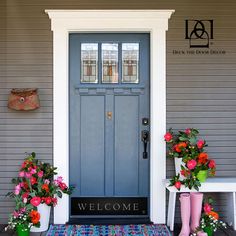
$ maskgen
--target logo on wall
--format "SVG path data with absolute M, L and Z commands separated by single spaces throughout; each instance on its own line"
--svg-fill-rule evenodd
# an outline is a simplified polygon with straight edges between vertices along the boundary
M 185 39 L 188 39 L 190 48 L 209 48 L 210 40 L 213 39 L 213 20 L 195 20 L 189 19 L 191 20 L 185 20 Z

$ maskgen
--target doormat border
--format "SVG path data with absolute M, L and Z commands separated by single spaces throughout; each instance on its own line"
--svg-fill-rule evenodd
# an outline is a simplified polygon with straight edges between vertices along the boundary
M 127 236 L 131 235 L 146 236 L 173 236 L 173 235 L 170 231 L 166 225 L 160 224 L 151 224 L 147 225 L 50 225 L 50 227 L 46 235 L 47 236 L 75 236 L 79 235 L 84 236 L 88 235 L 99 236 Z

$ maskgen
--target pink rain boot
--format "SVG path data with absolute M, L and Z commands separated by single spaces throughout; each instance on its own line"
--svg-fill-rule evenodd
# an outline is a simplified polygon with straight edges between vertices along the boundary
M 180 194 L 180 199 L 179 197 L 180 202 L 181 214 L 182 226 L 181 231 L 179 235 L 180 236 L 189 236 L 190 232 L 190 226 L 189 228 L 190 218 L 190 194 L 186 193 L 182 193 L 184 194 Z
M 203 193 L 197 192 L 195 193 L 190 193 L 191 205 L 191 232 L 194 232 L 197 227 L 199 226 L 200 222 L 201 213 L 202 209 Z

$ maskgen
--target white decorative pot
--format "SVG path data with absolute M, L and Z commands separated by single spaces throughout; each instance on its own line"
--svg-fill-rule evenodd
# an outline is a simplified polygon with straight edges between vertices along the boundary
M 180 179 L 181 180 L 185 179 L 186 178 L 182 175 L 180 173 L 181 169 L 181 165 L 185 166 L 185 164 L 182 160 L 182 158 L 175 158 L 175 169 L 176 175 L 180 174 Z
M 49 226 L 50 212 L 51 208 L 52 207 L 45 204 L 40 204 L 37 208 L 37 209 L 40 214 L 40 226 L 39 228 L 35 227 L 31 227 L 30 231 L 33 232 L 40 232 L 47 231 Z

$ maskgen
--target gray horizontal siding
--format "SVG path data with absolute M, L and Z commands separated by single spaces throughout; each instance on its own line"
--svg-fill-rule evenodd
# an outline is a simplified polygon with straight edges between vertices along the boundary
M 172 9 L 176 10 L 169 23 L 169 30 L 167 34 L 167 127 L 172 127 L 176 130 L 183 129 L 187 127 L 195 127 L 199 129 L 202 137 L 206 139 L 209 145 L 208 149 L 209 155 L 217 161 L 217 176 L 236 176 L 236 59 L 236 47 L 235 43 L 236 33 L 236 4 L 235 0 L 218 1 L 210 0 L 206 2 L 202 0 L 196 1 L 181 0 L 176 2 L 145 0 L 147 1 L 135 0 L 130 1 L 122 0 L 116 1 L 98 0 L 44 0 L 38 1 L 24 0 L 18 1 L 9 0 L 0 2 L 0 152 L 0 223 L 6 223 L 9 213 L 15 205 L 8 199 L 4 198 L 5 193 L 11 189 L 10 180 L 17 175 L 17 169 L 25 156 L 25 152 L 35 151 L 40 159 L 52 162 L 52 105 L 52 75 L 53 71 L 52 36 L 50 29 L 50 21 L 44 11 L 46 9 Z M 184 19 L 202 19 L 214 19 L 214 39 L 210 49 L 219 50 L 224 49 L 227 53 L 223 55 L 174 55 L 172 50 L 189 50 L 188 40 L 184 40 Z M 26 113 L 12 111 L 6 107 L 9 90 L 14 87 L 38 87 L 41 104 L 41 109 Z M 224 195 L 217 196 L 218 203 L 217 208 L 225 215 L 224 209 L 227 199 Z M 167 176 L 172 176 L 174 172 L 173 160 L 167 160 Z M 177 219 L 179 214 L 177 209 Z

